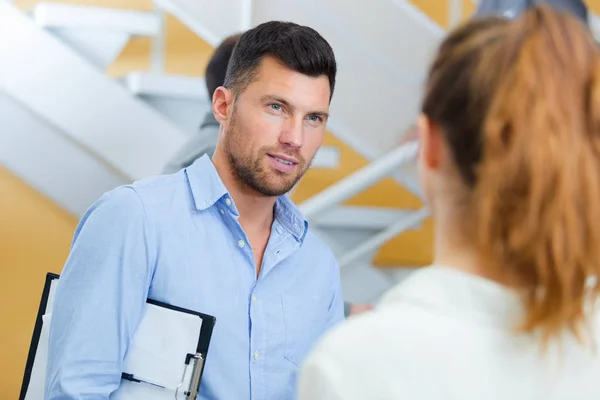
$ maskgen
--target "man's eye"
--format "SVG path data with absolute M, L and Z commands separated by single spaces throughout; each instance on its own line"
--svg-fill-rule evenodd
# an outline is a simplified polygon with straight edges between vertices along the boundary
M 322 121 L 322 117 L 316 115 L 312 115 L 308 117 L 311 122 L 320 122 Z
M 269 105 L 272 110 L 276 111 L 280 111 L 281 109 L 281 105 L 279 104 L 271 104 Z

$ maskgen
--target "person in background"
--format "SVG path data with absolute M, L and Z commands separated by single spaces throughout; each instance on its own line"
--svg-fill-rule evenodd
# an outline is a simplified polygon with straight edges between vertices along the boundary
M 220 123 L 215 119 L 212 109 L 207 112 L 199 131 L 194 134 L 171 159 L 164 169 L 165 174 L 175 173 L 184 168 L 188 167 L 205 154 L 212 158 L 216 146 L 218 137 Z M 213 95 L 218 87 L 223 85 L 227 68 L 231 55 L 240 35 L 236 34 L 227 38 L 217 47 L 210 60 L 205 71 L 205 79 L 209 98 L 212 100 Z M 349 302 L 344 302 L 344 313 L 345 317 L 358 314 L 372 309 L 372 306 L 365 304 L 353 304 Z
M 419 166 L 421 182 L 435 220 L 435 265 L 416 272 L 388 293 L 374 312 L 351 319 L 331 331 L 316 347 L 300 370 L 299 400 L 407 399 L 516 400 L 600 399 L 600 316 L 599 311 L 600 233 L 600 52 L 587 27 L 572 17 L 543 6 L 530 9 L 514 21 L 492 17 L 473 20 L 455 30 L 443 41 L 429 73 L 419 126 L 420 140 Z
M 478 17 L 496 15 L 511 19 L 516 18 L 529 8 L 536 5 L 548 5 L 557 10 L 566 12 L 586 24 L 588 23 L 588 9 L 584 0 L 479 0 L 473 17 Z
M 46 389 L 46 400 L 107 399 L 120 386 L 123 361 L 147 298 L 217 317 L 200 389 L 199 399 L 294 399 L 297 369 L 312 346 L 325 331 L 344 319 L 339 267 L 331 250 L 308 229 L 308 223 L 286 194 L 298 182 L 323 142 L 338 67 L 329 43 L 313 29 L 292 23 L 271 21 L 260 25 L 241 35 L 231 57 L 224 82 L 213 94 L 212 111 L 221 128 L 212 160 L 206 155 L 176 173 L 146 179 L 108 192 L 85 213 L 76 230 L 71 250 L 55 298 L 49 341 Z
M 220 124 L 215 118 L 212 108 L 206 114 L 199 130 L 192 135 L 191 137 L 171 159 L 165 167 L 163 172 L 166 174 L 176 173 L 182 169 L 188 167 L 199 158 L 206 154 L 210 157 L 212 157 L 216 147 L 218 138 Z M 213 95 L 217 88 L 223 85 L 229 60 L 240 35 L 236 34 L 225 39 L 217 48 L 213 54 L 205 70 L 205 81 L 207 89 L 208 98 L 212 101 Z

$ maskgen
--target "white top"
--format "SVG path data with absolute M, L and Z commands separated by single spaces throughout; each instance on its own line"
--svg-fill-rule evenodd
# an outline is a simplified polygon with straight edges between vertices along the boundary
M 417 271 L 389 292 L 375 311 L 355 316 L 331 331 L 307 359 L 300 373 L 299 400 L 385 400 L 390 399 L 525 400 L 600 400 L 600 319 L 596 314 L 590 322 L 596 329 L 594 335 L 599 345 L 597 354 L 589 347 L 580 346 L 571 336 L 565 335 L 562 354 L 554 344 L 544 356 L 537 341 L 530 335 L 516 335 L 512 329 L 520 320 L 523 311 L 521 304 L 513 292 L 491 281 L 450 268 L 435 266 Z

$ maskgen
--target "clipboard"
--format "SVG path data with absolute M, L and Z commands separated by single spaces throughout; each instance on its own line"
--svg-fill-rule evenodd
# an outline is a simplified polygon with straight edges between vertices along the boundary
M 168 399 L 195 400 L 199 390 L 216 317 L 161 302 L 148 298 L 141 321 L 136 330 L 126 357 L 120 387 L 111 395 L 111 399 L 129 400 L 142 398 L 147 399 Z M 47 273 L 26 363 L 19 400 L 44 400 L 44 394 L 48 333 L 54 296 L 59 279 L 59 274 Z M 168 368 L 167 372 L 183 370 L 180 378 L 171 376 L 170 385 L 162 380 L 160 373 L 143 367 L 150 364 L 145 359 L 144 348 L 153 345 L 153 336 L 145 333 L 157 331 L 152 327 L 160 323 L 162 318 L 186 322 L 188 330 L 173 330 L 173 334 L 186 335 L 187 341 L 183 340 L 186 352 L 179 348 L 176 355 L 169 354 L 169 360 L 177 364 L 177 368 Z M 179 383 L 175 388 L 174 379 Z M 161 342 L 159 337 L 154 342 Z

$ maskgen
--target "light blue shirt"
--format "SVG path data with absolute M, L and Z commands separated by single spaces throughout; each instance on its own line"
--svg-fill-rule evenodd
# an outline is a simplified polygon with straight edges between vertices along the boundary
M 338 266 L 331 251 L 308 230 L 308 223 L 285 195 L 277 199 L 273 225 L 258 279 L 252 249 L 238 221 L 238 211 L 209 158 L 204 156 L 188 168 L 175 174 L 156 177 L 118 188 L 104 195 L 84 215 L 76 230 L 70 254 L 62 274 L 55 299 L 50 336 L 46 389 L 46 399 L 107 399 L 120 384 L 123 360 L 147 298 L 213 315 L 217 319 L 207 359 L 199 398 L 225 400 L 281 400 L 294 398 L 298 368 L 317 339 L 329 328 L 344 318 Z

